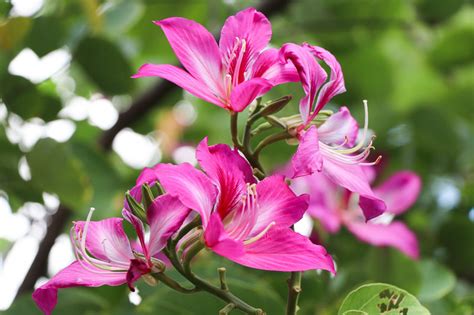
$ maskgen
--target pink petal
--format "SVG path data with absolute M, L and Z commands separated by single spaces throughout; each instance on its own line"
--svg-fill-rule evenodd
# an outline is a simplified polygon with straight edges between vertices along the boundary
M 212 34 L 208 31 L 200 24 L 194 21 L 178 17 L 174 17 L 154 22 L 162 28 L 172 48 L 180 61 L 188 72 L 196 79 L 207 85 L 209 90 L 215 95 L 225 95 L 223 86 L 221 56 L 216 42 Z
M 288 228 L 271 228 L 263 237 L 255 242 L 245 246 L 245 255 L 240 255 L 232 253 L 227 258 L 233 261 L 248 267 L 264 270 L 287 272 L 296 271 L 303 271 L 317 269 L 327 270 L 335 274 L 334 264 L 332 259 L 323 246 L 313 244 L 308 238 L 295 232 Z
M 308 207 L 309 195 L 296 196 L 285 181 L 284 177 L 280 175 L 274 175 L 266 178 L 257 184 L 256 188 L 257 192 L 257 200 L 258 204 L 257 213 L 257 220 L 251 232 L 251 236 L 256 235 L 263 231 L 267 226 L 273 222 L 279 227 L 289 227 L 300 220 Z
M 321 223 L 326 231 L 333 233 L 337 232 L 340 228 L 341 224 L 341 218 L 339 214 L 339 210 L 340 204 L 338 204 L 341 197 L 341 190 L 324 175 L 320 172 L 316 172 L 311 175 L 297 178 L 292 181 L 292 189 L 298 193 L 308 193 L 310 196 L 310 200 L 307 212 L 314 218 L 318 219 Z
M 228 56 L 234 49 L 237 43 L 237 39 L 246 41 L 246 53 L 249 57 L 245 58 L 250 61 L 255 59 L 258 54 L 268 45 L 272 35 L 271 25 L 268 19 L 261 13 L 252 8 L 249 8 L 239 12 L 235 16 L 231 16 L 227 18 L 221 31 L 219 46 L 222 56 Z
M 416 260 L 419 256 L 418 242 L 416 236 L 403 222 L 396 221 L 387 225 L 370 223 L 348 223 L 347 226 L 350 231 L 360 240 L 375 246 L 388 246 L 396 248 L 410 257 Z
M 311 174 L 317 171 L 321 171 L 323 167 L 323 161 L 321 153 L 319 149 L 318 132 L 316 126 L 312 126 L 301 135 L 299 144 L 296 152 L 293 156 L 291 162 L 294 171 L 293 178 L 294 178 Z
M 32 298 L 41 310 L 47 315 L 51 314 L 57 303 L 57 293 L 58 289 L 63 288 L 82 286 L 89 287 L 96 287 L 104 285 L 117 286 L 126 283 L 126 274 L 123 272 L 106 272 L 91 266 L 86 269 L 83 268 L 79 262 L 75 261 L 70 265 L 62 270 L 58 273 L 46 283 L 34 291 Z
M 196 79 L 187 72 L 178 67 L 171 65 L 166 65 L 144 64 L 133 77 L 134 78 L 156 76 L 172 82 L 195 96 L 213 104 L 217 105 L 221 107 L 225 107 L 225 105 L 216 95 L 215 89 L 211 88 L 202 81 Z
M 291 61 L 297 70 L 306 96 L 300 100 L 300 113 L 305 125 L 309 123 L 312 118 L 310 119 L 311 112 L 318 113 L 312 109 L 318 91 L 321 86 L 327 79 L 327 75 L 323 68 L 318 63 L 311 53 L 306 49 L 296 44 L 288 43 L 289 44 L 284 44 L 280 50 L 280 59 L 284 62 Z
M 392 176 L 378 187 L 374 189 L 375 194 L 382 199 L 387 204 L 387 212 L 396 214 L 400 214 L 404 212 L 414 204 L 417 199 L 421 189 L 421 180 L 418 175 L 413 172 L 407 171 L 400 171 Z
M 224 257 L 242 256 L 244 253 L 243 244 L 241 241 L 237 241 L 230 238 L 225 231 L 223 224 L 219 215 L 216 211 L 211 216 L 208 225 L 205 230 L 204 236 L 207 248 L 208 247 L 218 254 Z
M 150 228 L 150 238 L 148 246 L 151 257 L 157 255 L 164 247 L 168 239 L 179 229 L 190 212 L 189 208 L 183 205 L 177 196 L 173 196 L 168 194 L 164 194 L 156 198 L 150 206 L 147 212 L 147 217 Z
M 108 261 L 113 261 L 128 264 L 130 259 L 134 257 L 131 250 L 130 243 L 123 229 L 122 223 L 124 219 L 118 218 L 111 218 L 98 221 L 90 221 L 87 231 L 86 240 L 86 248 L 92 255 L 101 260 Z M 79 221 L 74 223 L 74 229 L 79 236 L 84 230 L 86 221 Z
M 317 99 L 315 108 L 312 117 L 315 117 L 319 110 L 325 106 L 335 95 L 345 92 L 346 90 L 345 88 L 343 75 L 341 67 L 339 63 L 333 55 L 328 51 L 321 47 L 304 44 L 304 47 L 308 49 L 315 57 L 323 61 L 330 67 L 331 71 L 330 77 L 329 81 L 322 86 Z
M 234 112 L 240 112 L 244 110 L 253 100 L 269 91 L 272 87 L 272 84 L 268 80 L 261 78 L 253 78 L 238 85 L 232 89 L 230 97 L 231 107 Z
M 323 173 L 332 181 L 336 184 L 343 187 L 352 192 L 359 194 L 359 204 L 361 207 L 367 220 L 371 219 L 383 213 L 386 209 L 386 205 L 380 198 L 375 195 L 370 186 L 367 178 L 361 166 L 354 164 L 346 164 L 333 159 L 331 155 L 323 152 Z
M 217 192 L 216 188 L 205 174 L 197 170 L 190 163 L 184 163 L 179 165 L 165 164 L 160 164 L 155 167 L 157 177 L 167 193 L 178 197 L 184 205 L 190 209 L 197 211 L 201 216 L 202 223 L 204 227 L 206 226 L 212 210 L 213 210 L 217 196 Z
M 365 174 L 367 179 L 368 179 L 369 183 L 373 183 L 375 180 L 378 174 L 378 171 L 375 166 L 366 166 L 362 168 Z
M 344 143 L 348 146 L 353 146 L 358 135 L 359 128 L 356 120 L 352 116 L 346 106 L 340 108 L 338 112 L 330 116 L 327 121 L 322 124 L 318 129 L 319 138 L 323 143 L 330 144 L 334 144 L 339 145 Z
M 207 137 L 197 146 L 196 153 L 196 157 L 203 170 L 204 170 L 219 190 L 219 198 L 217 206 L 217 211 L 223 218 L 237 206 L 240 205 L 241 197 L 246 191 L 246 183 L 255 183 L 256 181 L 253 175 L 252 169 L 248 162 L 241 156 L 237 150 L 233 150 L 227 145 L 220 144 L 209 147 Z
M 148 258 L 150 257 L 148 249 L 145 242 L 145 232 L 143 222 L 137 217 L 128 210 L 127 209 L 123 209 L 122 211 L 122 215 L 129 223 L 133 225 L 136 234 L 139 240 L 141 249 L 137 251 L 141 252 Z
M 295 82 L 299 81 L 299 77 L 298 73 L 292 63 L 288 63 L 282 64 L 279 59 L 278 50 L 274 48 L 269 48 L 262 52 L 257 58 L 255 62 L 252 67 L 251 78 L 260 77 L 266 79 L 273 85 L 277 85 L 289 82 Z

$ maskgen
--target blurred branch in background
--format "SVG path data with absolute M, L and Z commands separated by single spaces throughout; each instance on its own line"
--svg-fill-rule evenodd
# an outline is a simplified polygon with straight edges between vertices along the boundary
M 61 234 L 65 226 L 69 221 L 70 216 L 72 212 L 70 209 L 60 204 L 55 214 L 51 216 L 51 221 L 47 228 L 47 232 L 44 238 L 41 242 L 35 258 L 23 282 L 18 290 L 17 295 L 18 297 L 24 293 L 32 291 L 37 280 L 42 276 L 46 274 L 49 254 L 51 249 L 55 242 L 57 237 Z
M 121 130 L 139 120 L 153 108 L 156 103 L 179 88 L 168 81 L 160 80 L 155 85 L 135 98 L 128 110 L 120 114 L 118 119 L 114 126 L 110 129 L 105 131 L 99 139 L 99 145 L 105 151 L 110 151 L 114 138 Z M 56 239 L 62 232 L 65 226 L 69 221 L 72 211 L 64 205 L 60 205 L 57 211 L 52 217 L 45 237 L 41 243 L 37 254 L 24 280 L 17 293 L 18 296 L 26 292 L 32 291 L 37 280 L 46 274 L 49 253 Z M 289 4 L 291 0 L 268 0 L 263 2 L 256 8 L 269 16 L 276 14 L 283 11 Z

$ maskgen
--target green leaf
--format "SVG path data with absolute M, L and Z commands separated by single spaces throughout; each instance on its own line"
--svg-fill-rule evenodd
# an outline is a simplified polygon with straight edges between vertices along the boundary
M 98 289 L 84 288 L 67 288 L 69 289 L 59 290 L 58 295 L 58 303 L 54 310 L 53 314 L 65 314 L 72 315 L 95 314 L 103 313 L 112 314 L 112 312 L 107 313 L 107 310 L 111 309 L 113 305 L 110 305 L 107 299 L 98 294 Z M 39 314 L 41 313 L 33 301 L 30 294 L 25 294 L 15 300 L 12 306 L 6 311 L 1 313 L 5 315 L 28 314 Z
M 231 292 L 246 302 L 255 307 L 261 308 L 268 314 L 280 314 L 285 307 L 285 303 L 265 279 L 257 273 L 240 267 L 215 255 L 202 255 L 193 266 L 193 271 L 216 285 L 218 284 L 218 278 L 217 267 L 225 267 L 227 271 L 227 283 Z M 137 308 L 137 314 L 155 314 L 156 310 L 160 310 L 160 314 L 186 314 L 190 315 L 211 314 L 218 314 L 218 311 L 224 307 L 226 303 L 218 298 L 205 292 L 200 292 L 195 294 L 183 295 L 161 285 L 153 288 L 138 284 L 140 290 L 144 297 L 142 302 Z M 180 279 L 173 270 L 168 274 L 176 279 Z M 186 280 L 182 285 L 190 285 Z M 237 310 L 234 314 L 242 314 Z M 286 287 L 283 283 L 282 286 Z
M 434 64 L 443 70 L 448 71 L 452 70 L 456 66 L 466 65 L 472 62 L 472 56 L 474 52 L 474 24 L 472 21 L 472 15 L 474 14 L 474 10 L 472 7 L 466 6 L 466 8 L 460 11 L 441 29 L 430 52 L 429 57 Z
M 42 202 L 42 196 L 41 192 L 27 184 L 20 176 L 18 170 L 19 161 L 23 154 L 16 145 L 11 144 L 6 137 L 4 130 L 0 127 L 0 146 L 1 150 L 0 159 L 0 190 L 6 192 L 13 211 L 20 207 L 24 202 L 29 201 Z
M 81 142 L 72 142 L 71 147 L 75 157 L 79 158 L 85 170 L 89 175 L 93 193 L 89 203 L 86 208 L 94 207 L 98 210 L 94 214 L 94 219 L 96 220 L 112 216 L 118 216 L 123 205 L 123 195 L 124 191 L 123 182 L 116 169 L 112 165 L 105 154 L 96 148 Z M 82 209 L 80 213 L 82 215 L 86 209 Z
M 32 177 L 31 181 L 32 185 L 43 191 L 55 193 L 59 196 L 60 201 L 65 204 L 74 209 L 80 209 L 86 205 L 90 200 L 92 191 L 89 178 L 86 174 L 83 165 L 80 160 L 76 158 L 68 144 L 61 144 L 49 139 L 45 139 L 38 142 L 31 152 L 27 153 L 27 160 L 30 167 Z
M 62 18 L 54 16 L 42 16 L 35 19 L 31 30 L 27 36 L 25 46 L 31 48 L 40 58 L 50 52 L 59 48 L 65 44 L 66 29 Z
M 405 255 L 394 249 L 390 248 L 372 248 L 368 257 L 369 261 L 366 265 L 366 269 L 371 281 L 390 283 L 404 288 L 416 294 L 418 293 L 421 285 L 421 274 L 420 269 L 416 262 Z
M 92 82 L 93 81 L 105 94 L 112 95 L 129 93 L 132 89 L 134 81 L 130 78 L 133 73 L 131 66 L 119 48 L 114 43 L 103 38 L 93 37 L 85 37 L 79 44 L 74 54 L 74 58 L 82 68 Z
M 474 221 L 468 220 L 464 214 L 453 212 L 449 219 L 445 221 L 438 232 L 439 236 L 438 236 L 440 244 L 445 248 L 446 252 L 447 263 L 456 273 L 471 276 L 473 273 L 472 263 L 474 260 L 474 251 L 468 249 L 474 242 Z
M 105 21 L 104 27 L 106 31 L 112 35 L 119 36 L 126 31 L 137 22 L 142 15 L 145 9 L 144 5 L 139 1 L 134 1 L 120 0 L 122 1 L 117 1 L 108 6 L 104 13 Z
M 379 283 L 363 285 L 349 293 L 349 294 L 344 300 L 338 312 L 339 315 L 374 314 L 382 314 L 386 315 L 405 314 L 427 315 L 431 313 L 412 295 L 406 291 L 397 287 L 387 284 Z
M 34 117 L 39 117 L 46 121 L 52 120 L 56 118 L 59 111 L 62 108 L 60 99 L 50 92 L 46 92 L 41 90 L 27 79 L 17 76 L 7 75 L 0 79 L 0 96 L 5 103 L 9 111 L 13 112 L 20 116 L 24 119 L 28 119 Z M 41 84 L 46 84 L 46 82 Z
M 454 288 L 456 283 L 456 279 L 453 273 L 448 269 L 442 265 L 433 260 L 425 260 L 421 262 L 422 285 L 420 291 L 418 295 L 419 299 L 423 301 L 432 301 L 437 300 L 443 297 L 447 294 Z

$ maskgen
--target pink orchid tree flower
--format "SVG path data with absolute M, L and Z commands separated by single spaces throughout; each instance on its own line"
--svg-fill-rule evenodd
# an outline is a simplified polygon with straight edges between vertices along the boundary
M 337 186 L 320 173 L 315 173 L 311 175 L 295 179 L 292 184 L 293 190 L 299 193 L 305 192 L 310 194 L 310 200 L 308 211 L 310 215 L 320 221 L 324 229 L 330 233 L 337 233 L 343 224 L 349 231 L 362 241 L 375 246 L 389 246 L 397 249 L 413 259 L 417 259 L 419 255 L 418 241 L 415 234 L 402 221 L 393 221 L 394 217 L 407 211 L 415 202 L 420 192 L 421 186 L 421 180 L 415 173 L 408 171 L 401 171 L 396 173 L 380 185 L 374 188 L 374 193 L 386 203 L 387 209 L 383 215 L 374 219 L 365 222 L 362 210 L 357 204 L 357 195 L 347 190 Z
M 317 127 L 312 123 L 320 111 L 335 95 L 345 92 L 344 79 L 340 65 L 332 54 L 323 48 L 307 44 L 299 45 L 288 43 L 283 46 L 280 51 L 280 58 L 282 62 L 294 64 L 298 72 L 305 95 L 300 101 L 300 108 L 301 122 L 296 128 L 296 135 L 300 142 L 296 152 L 292 158 L 293 178 L 309 175 L 320 172 L 334 183 L 360 195 L 359 203 L 367 220 L 371 219 L 383 213 L 386 208 L 385 203 L 375 195 L 361 166 L 371 165 L 378 162 L 365 162 L 372 148 L 372 140 L 366 144 L 368 121 L 367 105 L 364 100 L 365 118 L 362 140 L 355 144 L 359 129 L 356 121 L 345 106 L 340 111 L 330 116 L 321 126 Z M 324 61 L 331 70 L 329 80 L 327 74 L 318 62 L 318 59 Z
M 92 209 L 89 214 L 87 220 L 75 222 L 71 232 L 71 240 L 73 244 L 76 260 L 34 291 L 33 298 L 40 309 L 46 314 L 51 314 L 57 302 L 57 289 L 81 286 L 88 287 L 96 287 L 105 285 L 116 286 L 127 283 L 131 290 L 133 290 L 133 283 L 144 275 L 145 279 L 150 272 L 162 272 L 165 264 L 157 258 L 164 247 L 168 238 L 178 230 L 189 213 L 189 209 L 182 204 L 177 197 L 169 195 L 163 195 L 156 198 L 147 210 L 147 219 L 150 229 L 150 239 L 145 243 L 143 223 L 125 209 L 123 215 L 134 227 L 140 243 L 137 245 L 130 241 L 124 231 L 122 218 L 111 218 L 99 221 L 91 221 Z
M 323 269 L 335 273 L 333 261 L 322 246 L 312 244 L 308 238 L 293 231 L 290 227 L 301 219 L 308 206 L 308 195 L 297 196 L 293 193 L 281 175 L 274 175 L 257 182 L 248 163 L 238 152 L 223 144 L 208 146 L 206 137 L 197 147 L 196 156 L 203 171 L 196 170 L 189 162 L 177 165 L 167 164 L 159 164 L 152 168 L 143 170 L 142 178 L 155 178 L 164 188 L 166 193 L 177 196 L 183 204 L 199 213 L 204 231 L 203 236 L 205 245 L 216 253 L 242 265 L 256 269 L 278 271 L 303 271 L 313 269 Z
M 272 31 L 270 22 L 263 14 L 252 8 L 248 8 L 227 19 L 221 31 L 220 39 L 218 44 L 211 33 L 200 24 L 194 21 L 178 17 L 169 18 L 154 22 L 162 29 L 175 53 L 185 70 L 175 66 L 164 64 L 160 65 L 150 64 L 143 65 L 133 77 L 157 76 L 170 81 L 197 97 L 233 112 L 241 112 L 256 98 L 266 93 L 275 85 L 291 81 L 299 81 L 298 75 L 291 64 L 285 65 L 278 62 L 278 51 L 273 48 L 266 49 L 272 36 Z

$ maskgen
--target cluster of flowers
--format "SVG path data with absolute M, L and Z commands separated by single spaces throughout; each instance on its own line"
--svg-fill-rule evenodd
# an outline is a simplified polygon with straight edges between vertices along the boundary
M 219 42 L 200 24 L 183 18 L 169 18 L 155 23 L 161 27 L 185 70 L 176 66 L 147 64 L 141 67 L 135 77 L 156 76 L 169 80 L 196 96 L 225 109 L 233 115 L 246 109 L 257 98 L 265 94 L 274 86 L 288 82 L 300 82 L 305 93 L 299 104 L 299 115 L 283 118 L 272 117 L 275 124 L 282 125 L 287 136 L 298 140 L 298 147 L 285 171 L 269 176 L 255 176 L 255 166 L 238 145 L 234 148 L 221 144 L 209 146 L 207 137 L 197 146 L 196 155 L 201 171 L 187 163 L 177 165 L 159 164 L 143 171 L 127 195 L 122 214 L 133 227 L 136 234 L 131 241 L 122 228 L 123 218 L 91 221 L 92 210 L 86 221 L 75 222 L 71 232 L 71 238 L 77 259 L 34 292 L 33 299 L 46 314 L 50 314 L 57 303 L 57 289 L 76 286 L 128 285 L 133 291 L 134 282 L 140 278 L 148 282 L 156 282 L 154 275 L 160 275 L 170 263 L 170 241 L 175 242 L 179 262 L 197 243 L 234 262 L 252 268 L 277 271 L 300 271 L 320 269 L 335 273 L 334 261 L 322 246 L 312 243 L 309 238 L 293 231 L 292 227 L 307 212 L 321 223 L 328 232 L 337 232 L 342 223 L 362 241 L 379 246 L 392 246 L 414 258 L 418 256 L 417 239 L 402 222 L 390 222 L 393 217 L 409 208 L 417 198 L 420 188 L 420 179 L 409 171 L 400 172 L 375 189 L 370 188 L 376 172 L 372 166 L 379 160 L 366 161 L 372 148 L 372 139 L 368 139 L 367 103 L 363 102 L 366 115 L 363 131 L 345 106 L 336 113 L 321 110 L 332 97 L 345 91 L 341 68 L 335 57 L 325 49 L 307 44 L 284 44 L 280 49 L 268 48 L 272 32 L 269 20 L 255 9 L 249 8 L 228 18 L 222 30 Z M 250 110 L 251 114 L 276 112 L 263 105 Z M 324 62 L 330 69 L 329 76 L 319 62 Z M 285 178 L 291 179 L 290 186 Z

